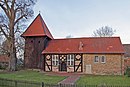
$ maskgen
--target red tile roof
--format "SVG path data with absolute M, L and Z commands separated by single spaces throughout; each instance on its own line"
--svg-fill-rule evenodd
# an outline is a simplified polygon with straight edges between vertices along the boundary
M 0 62 L 9 62 L 9 57 L 6 55 L 0 55 Z
M 43 52 L 43 54 L 56 53 L 60 54 L 65 53 L 124 53 L 124 49 L 121 42 L 119 37 L 90 37 L 88 38 L 77 38 L 61 39 L 55 39 L 51 40 L 45 50 L 43 50 L 42 54 Z
M 40 14 L 39 14 L 30 25 L 27 29 L 22 35 L 23 37 L 30 36 L 47 36 L 52 39 L 53 39 L 53 37 L 47 27 Z

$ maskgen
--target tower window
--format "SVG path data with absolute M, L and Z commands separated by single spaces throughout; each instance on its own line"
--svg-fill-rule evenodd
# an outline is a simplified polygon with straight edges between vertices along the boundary
M 37 42 L 40 43 L 40 41 Z
M 31 40 L 31 43 L 33 43 L 33 40 Z

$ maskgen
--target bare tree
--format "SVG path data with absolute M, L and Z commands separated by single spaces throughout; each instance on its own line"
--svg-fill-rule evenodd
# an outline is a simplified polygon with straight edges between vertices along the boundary
M 0 33 L 2 33 L 2 34 L 6 39 L 6 44 L 8 48 L 7 51 L 7 53 L 10 58 L 9 70 L 11 71 L 15 71 L 16 69 L 16 63 L 17 59 L 16 54 L 16 42 L 17 42 L 16 36 L 22 29 L 22 27 L 19 27 L 28 20 L 27 19 L 32 17 L 34 13 L 32 7 L 33 9 L 33 7 L 36 2 L 36 0 L 0 0 L 0 8 L 2 11 L 0 14 Z
M 115 29 L 114 31 L 111 27 L 105 26 L 103 27 L 102 27 L 98 29 L 93 32 L 93 36 L 98 37 L 111 37 L 113 35 L 115 35 L 113 34 L 117 31 Z

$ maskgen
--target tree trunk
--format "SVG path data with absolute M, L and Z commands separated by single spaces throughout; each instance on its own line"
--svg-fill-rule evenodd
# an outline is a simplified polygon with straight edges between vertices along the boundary
M 16 66 L 17 60 L 16 53 L 15 40 L 14 27 L 14 16 L 12 16 L 10 20 L 9 28 L 10 30 L 10 36 L 9 43 L 10 43 L 9 46 L 10 58 L 10 62 L 9 65 L 10 63 L 9 67 L 10 72 L 11 71 L 15 71 L 16 70 Z
M 16 49 L 14 43 L 11 44 L 10 53 L 10 61 L 9 65 L 10 63 L 9 67 L 10 65 L 9 70 L 11 71 L 15 71 L 16 69 L 16 64 L 17 60 L 16 55 Z M 12 42 L 12 41 L 11 40 L 11 42 Z

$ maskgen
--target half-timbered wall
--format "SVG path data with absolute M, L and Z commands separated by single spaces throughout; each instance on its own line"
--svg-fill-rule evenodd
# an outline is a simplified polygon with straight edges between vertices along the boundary
M 43 67 L 44 63 L 43 65 L 43 60 L 42 56 L 44 55 L 41 54 L 42 52 L 45 48 L 47 44 L 47 42 L 50 40 L 46 37 L 26 37 L 25 40 L 25 58 L 24 56 L 25 60 L 25 67 L 28 68 L 42 68 L 43 70 L 44 66 Z
M 73 72 L 82 72 L 82 68 L 83 70 L 82 65 L 82 54 L 63 54 L 57 55 L 59 54 L 51 55 L 47 54 L 49 55 L 45 55 L 45 71 L 52 71 L 56 72 L 60 71 Z

